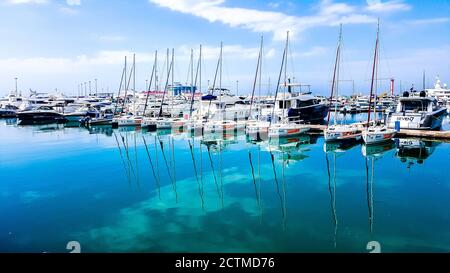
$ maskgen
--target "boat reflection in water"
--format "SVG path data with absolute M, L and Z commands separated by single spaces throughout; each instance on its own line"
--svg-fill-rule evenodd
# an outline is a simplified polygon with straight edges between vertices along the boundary
M 113 131 L 112 127 L 108 126 L 91 126 L 86 129 L 89 131 L 89 134 L 103 134 L 109 137 L 111 137 L 113 133 Z
M 309 157 L 304 153 L 310 150 L 308 145 L 317 143 L 317 136 L 307 135 L 300 135 L 295 137 L 275 138 L 271 139 L 268 143 L 268 151 L 278 152 L 277 155 L 280 155 L 288 166 L 290 163 L 297 162 Z
M 368 211 L 369 227 L 371 237 L 373 236 L 374 222 L 374 194 L 375 172 L 375 162 L 383 157 L 383 154 L 395 148 L 395 144 L 392 140 L 391 141 L 376 145 L 367 145 L 363 144 L 361 150 L 362 148 L 362 154 L 365 158 L 366 185 L 366 190 Z
M 440 143 L 438 142 L 428 141 L 416 139 L 394 139 L 397 147 L 396 157 L 398 157 L 403 163 L 407 163 L 407 167 L 409 168 L 416 163 L 421 164 L 433 153 L 435 149 Z
M 40 133 L 51 132 L 55 131 L 64 130 L 65 127 L 64 124 L 52 123 L 48 124 L 44 124 L 36 125 L 32 126 L 32 131 L 35 133 Z
M 17 123 L 17 118 L 5 118 L 4 121 L 5 119 L 5 124 L 8 125 L 16 125 Z
M 362 155 L 365 157 L 375 156 L 374 157 L 382 156 L 382 154 L 396 147 L 394 140 L 377 145 L 367 145 L 363 144 L 362 147 Z
M 325 153 L 332 152 L 344 152 L 353 148 L 360 144 L 361 141 L 359 140 L 345 140 L 347 141 L 329 142 L 325 142 L 323 148 Z

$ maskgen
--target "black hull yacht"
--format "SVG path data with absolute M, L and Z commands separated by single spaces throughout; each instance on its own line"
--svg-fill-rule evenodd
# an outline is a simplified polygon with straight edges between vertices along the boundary
M 65 117 L 61 114 L 55 111 L 52 107 L 48 106 L 41 106 L 33 110 L 18 112 L 17 115 L 20 124 L 24 125 L 25 124 L 32 124 L 53 123 L 63 123 L 67 121 Z
M 327 104 L 319 102 L 317 98 L 311 95 L 301 95 L 296 97 L 292 97 L 291 100 L 292 104 L 288 111 L 288 117 L 293 120 L 300 120 L 307 123 L 319 123 L 323 122 L 324 118 L 328 115 L 329 107 Z

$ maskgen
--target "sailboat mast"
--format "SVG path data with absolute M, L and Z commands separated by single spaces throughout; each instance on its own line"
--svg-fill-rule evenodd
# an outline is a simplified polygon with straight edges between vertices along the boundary
M 135 54 L 133 54 L 133 114 L 135 115 L 137 114 L 136 107 L 136 90 L 135 86 L 136 80 L 136 75 L 135 70 L 136 72 L 135 61 Z
M 155 57 L 154 62 L 150 79 L 149 85 L 147 87 L 146 85 L 147 93 L 146 100 L 143 113 L 145 116 L 146 108 L 147 110 L 149 96 L 151 89 L 153 78 L 155 74 L 157 58 L 157 51 L 155 51 Z
M 128 87 L 127 82 L 127 56 L 125 56 L 125 58 L 124 71 L 125 71 L 124 78 L 125 76 L 124 81 L 125 92 L 123 101 L 122 105 L 124 108 L 125 104 L 125 103 L 127 95 L 127 85 Z
M 174 48 L 172 48 L 172 58 L 171 63 L 172 69 L 171 80 L 172 96 L 171 107 L 171 111 L 170 115 L 172 118 L 174 103 L 175 96 L 174 79 Z
M 334 97 L 334 92 L 336 84 L 336 79 L 338 66 L 340 51 L 342 36 L 342 23 L 340 26 L 340 31 L 339 35 L 338 44 L 336 51 L 336 56 L 333 74 L 332 84 L 331 88 L 330 101 L 330 106 L 332 105 L 333 95 Z M 331 113 L 330 109 L 328 112 L 327 124 L 327 128 L 328 127 L 330 119 Z M 336 111 L 335 113 L 335 125 L 336 123 Z
M 366 127 L 370 126 L 369 125 L 371 114 L 372 95 L 373 94 L 374 84 L 375 72 L 377 59 L 379 38 L 379 20 L 378 18 L 377 27 L 377 35 L 374 54 L 374 59 L 373 64 L 372 71 L 371 88 L 369 97 L 369 101 L 368 118 Z
M 287 31 L 287 36 L 285 52 L 284 72 L 284 81 L 283 100 L 283 110 L 282 112 L 283 122 L 285 118 L 286 98 L 287 77 L 287 58 L 289 42 L 289 31 Z
M 250 103 L 249 116 L 251 116 L 253 103 L 254 99 L 254 97 L 257 81 L 259 73 L 260 67 L 260 63 L 262 51 L 263 42 L 263 38 L 261 35 L 260 50 L 258 55 L 257 66 L 255 76 L 253 84 L 251 100 Z M 249 118 L 248 116 L 247 119 Z
M 425 92 L 426 87 L 425 82 L 426 79 L 425 74 L 425 70 L 423 70 L 423 80 L 422 78 L 423 82 L 423 89 Z
M 270 126 L 271 126 L 274 118 L 275 112 L 275 107 L 277 102 L 278 92 L 280 84 L 282 73 L 284 65 L 286 53 L 286 46 L 284 49 L 282 60 L 282 63 L 280 69 L 278 80 L 276 87 L 275 95 L 274 100 L 274 106 L 272 109 L 272 113 L 270 122 Z M 287 46 L 287 41 L 286 44 Z
M 263 35 L 261 38 L 261 52 L 260 65 L 259 74 L 258 91 L 258 103 L 259 109 L 261 109 L 260 105 L 261 97 L 261 90 L 262 78 L 262 74 L 263 56 L 264 55 L 263 48 Z M 261 115 L 259 112 L 258 117 L 258 121 Z M 251 112 L 250 113 L 251 115 Z
M 199 50 L 199 84 L 200 100 L 200 107 L 202 104 L 201 105 L 202 84 L 202 76 L 201 78 L 202 74 L 202 46 L 200 43 Z M 200 146 L 201 148 L 201 145 Z
M 194 71 L 193 65 L 194 67 L 193 62 L 193 49 L 191 49 L 191 63 L 190 61 L 191 67 L 190 66 L 191 81 L 190 90 L 193 97 L 194 91 L 193 93 L 194 89 L 194 82 L 193 69 Z
M 162 115 L 163 109 L 163 105 L 164 101 L 168 86 L 169 81 L 170 73 L 172 69 L 172 62 L 168 67 L 166 81 L 164 90 L 163 95 L 160 106 L 159 115 L 157 116 L 161 117 Z M 167 49 L 167 52 L 169 52 L 169 49 Z M 167 59 L 168 61 L 168 58 Z
M 221 60 L 222 50 L 222 43 L 221 41 L 221 46 L 219 59 L 217 64 L 215 73 L 213 82 L 212 91 L 210 95 L 213 96 L 214 94 L 216 84 L 217 76 L 218 73 Z M 206 117 L 206 121 L 208 121 L 209 117 L 211 104 L 212 102 L 212 97 L 209 101 L 207 114 Z M 209 89 L 209 86 L 208 87 Z
M 219 87 L 220 97 L 219 99 L 221 105 L 222 103 L 222 62 L 223 46 L 223 42 L 221 42 L 220 53 L 220 63 L 219 80 Z M 223 119 L 223 114 L 222 116 L 222 121 Z M 221 106 L 222 108 L 222 105 Z

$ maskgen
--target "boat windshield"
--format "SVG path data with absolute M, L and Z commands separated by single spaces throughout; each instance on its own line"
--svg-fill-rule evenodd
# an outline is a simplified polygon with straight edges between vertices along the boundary
M 405 111 L 417 112 L 420 111 L 427 111 L 428 105 L 429 104 L 421 100 L 408 100 L 410 101 L 406 101 L 402 102 L 402 112 Z
M 297 100 L 297 107 L 304 107 L 311 106 L 317 104 L 318 104 L 317 100 L 313 99 L 309 100 Z

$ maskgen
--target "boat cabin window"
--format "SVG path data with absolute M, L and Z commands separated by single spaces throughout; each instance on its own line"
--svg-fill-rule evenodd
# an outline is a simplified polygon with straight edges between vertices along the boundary
M 279 103 L 279 108 L 282 109 L 287 109 L 291 108 L 291 101 L 287 100 L 286 101 L 280 100 Z
M 298 100 L 296 101 L 297 105 L 297 107 L 304 107 L 311 106 L 319 103 L 315 100 L 311 99 L 312 100 Z
M 420 100 L 412 100 L 410 101 L 406 101 L 402 102 L 402 108 L 401 110 L 402 112 L 407 111 L 412 112 L 427 111 L 428 109 L 428 103 L 424 101 Z
M 43 106 L 39 107 L 39 110 L 53 110 L 53 108 L 48 106 Z

